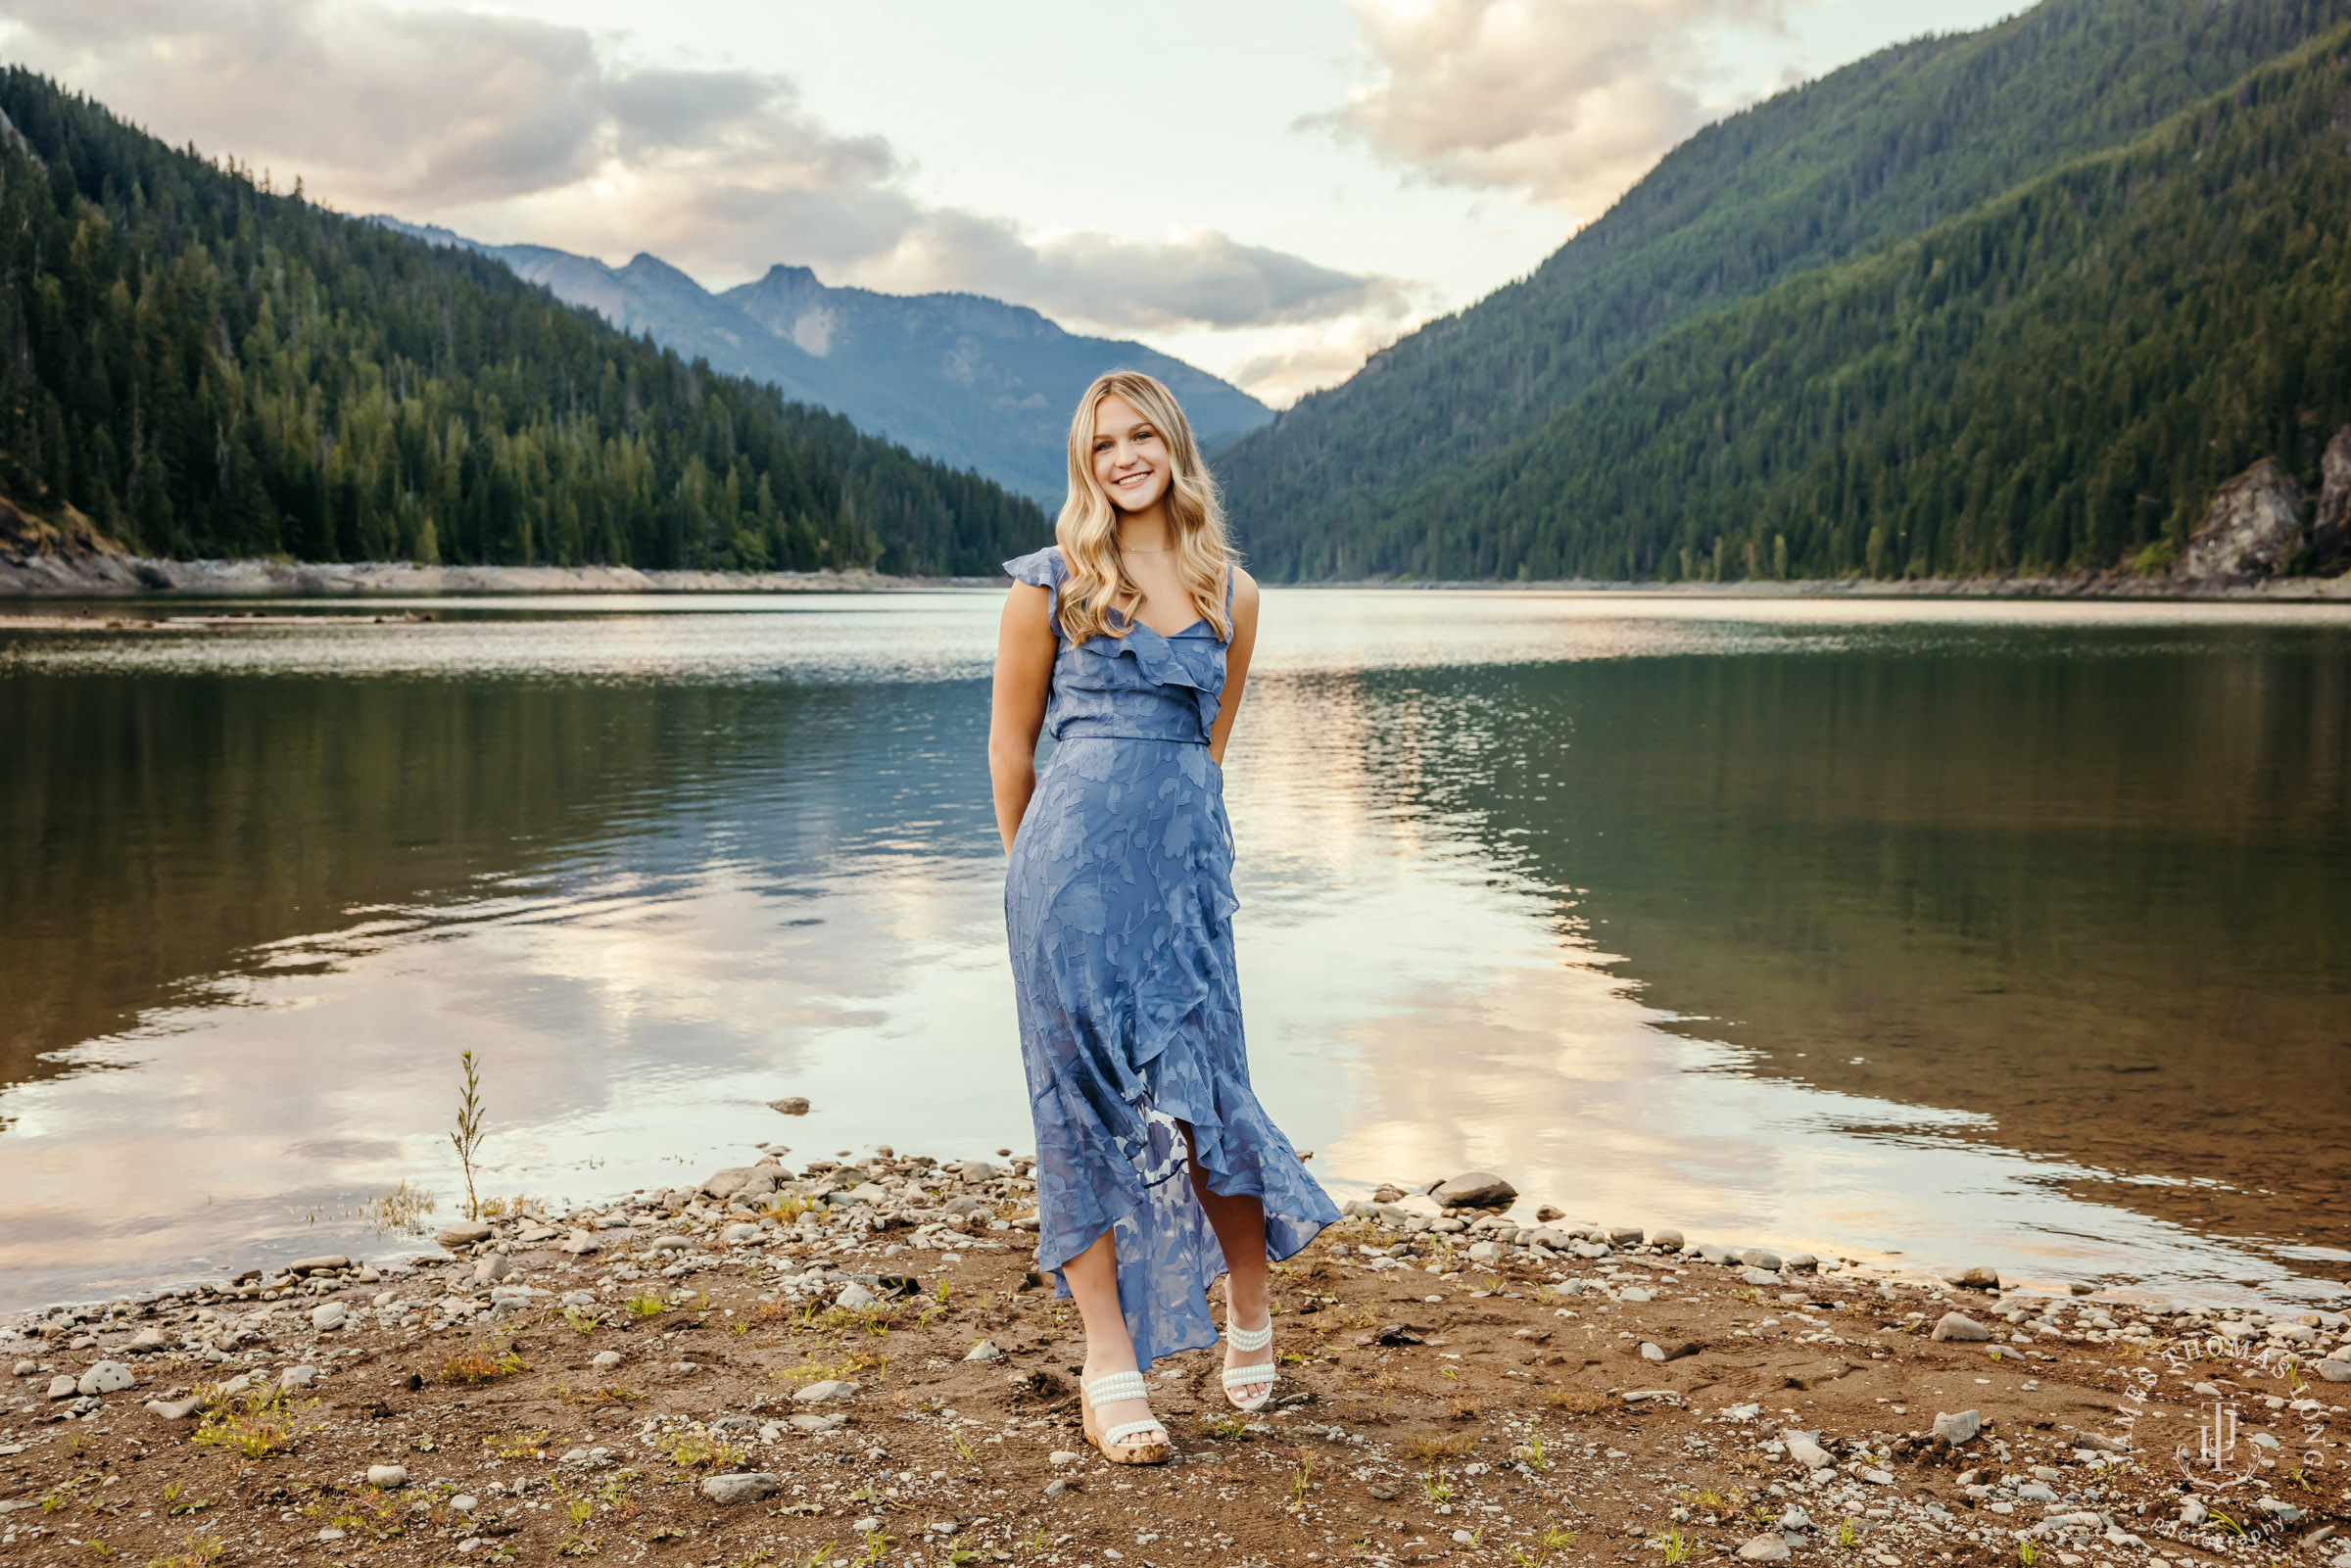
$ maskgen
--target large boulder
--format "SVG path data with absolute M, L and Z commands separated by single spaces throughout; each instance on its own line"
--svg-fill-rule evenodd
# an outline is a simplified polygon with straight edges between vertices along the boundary
M 2310 540 L 2320 566 L 2325 567 L 2351 550 L 2351 425 L 2346 425 L 2333 436 L 2322 458 L 2323 485 Z
M 1505 1179 L 1490 1172 L 1470 1170 L 1440 1184 L 1430 1195 L 1440 1205 L 1451 1208 L 1508 1209 L 1516 1199 L 1516 1189 Z
M 2298 480 L 2274 458 L 2266 457 L 2214 493 L 2203 524 L 2192 535 L 2178 569 L 2178 576 L 2190 581 L 2214 581 L 2273 576 L 2284 568 L 2302 543 L 2301 515 L 2308 498 Z

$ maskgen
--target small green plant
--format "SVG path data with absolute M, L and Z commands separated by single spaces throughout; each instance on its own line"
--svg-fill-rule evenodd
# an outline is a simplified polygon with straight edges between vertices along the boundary
M 228 1449 L 254 1460 L 294 1448 L 300 1436 L 289 1392 L 265 1383 L 234 1398 L 221 1398 L 215 1389 L 213 1400 L 192 1441 L 199 1446 Z
M 2223 1533 L 2242 1537 L 2245 1533 L 2242 1525 L 2230 1516 L 2217 1510 L 2211 1510 L 2207 1516 L 2207 1523 L 2214 1529 Z
M 1835 1544 L 1842 1549 L 1850 1549 L 1858 1541 L 1858 1527 L 1855 1521 L 1848 1517 L 1842 1521 L 1835 1539 Z
M 956 1449 L 966 1463 L 977 1463 L 976 1452 L 969 1441 L 961 1431 L 957 1431 L 952 1434 Z
M 1663 1541 L 1662 1561 L 1664 1568 L 1678 1568 L 1689 1561 L 1692 1551 L 1691 1540 L 1678 1530 L 1668 1531 Z
M 1207 1418 L 1203 1423 L 1204 1430 L 1211 1439 L 1223 1442 L 1244 1442 L 1248 1440 L 1247 1423 L 1238 1412 L 1224 1411 Z
M 648 1294 L 629 1298 L 625 1303 L 625 1307 L 632 1316 L 639 1318 L 648 1318 L 660 1315 L 669 1309 L 668 1305 L 655 1296 Z
M 1556 1553 L 1572 1548 L 1579 1540 L 1579 1534 L 1555 1525 L 1547 1529 L 1542 1542 L 1546 1553 Z
M 2034 1568 L 2040 1554 L 2038 1544 L 2029 1537 L 2020 1539 L 2018 1543 L 2018 1555 L 2023 1568 Z
M 1440 1462 L 1424 1475 L 1422 1484 L 1431 1506 L 1451 1504 L 1454 1496 L 1446 1466 Z
M 562 1308 L 561 1316 L 582 1336 L 592 1334 L 600 1324 L 602 1319 L 600 1314 L 576 1306 L 567 1306 Z
M 423 1219 L 437 1209 L 436 1196 L 428 1190 L 410 1188 L 404 1178 L 391 1189 L 367 1201 L 357 1215 L 379 1232 L 401 1232 L 423 1233 Z
M 463 1087 L 456 1125 L 449 1136 L 459 1157 L 467 1191 L 467 1218 L 477 1220 L 481 1217 L 481 1206 L 476 1195 L 473 1162 L 484 1135 L 483 1124 L 484 1111 L 479 1094 L 479 1078 L 473 1053 L 469 1048 L 461 1053 Z
M 742 1463 L 747 1455 L 747 1449 L 696 1426 L 671 1436 L 662 1442 L 661 1449 L 680 1469 L 703 1469 L 722 1468 Z
M 465 1386 L 471 1386 L 497 1382 L 528 1369 L 527 1364 L 510 1349 L 496 1356 L 480 1352 L 469 1352 L 448 1357 L 440 1373 L 441 1381 Z
M 1302 1453 L 1299 1467 L 1293 1478 L 1290 1490 L 1289 1511 L 1302 1515 L 1305 1511 L 1313 1483 L 1314 1456 L 1310 1453 Z
M 889 1539 L 884 1532 L 877 1530 L 867 1534 L 867 1552 L 861 1561 L 876 1564 L 886 1562 Z

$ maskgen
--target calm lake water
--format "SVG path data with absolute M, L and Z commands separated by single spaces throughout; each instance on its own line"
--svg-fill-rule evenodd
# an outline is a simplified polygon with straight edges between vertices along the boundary
M 1617 594 L 1272 592 L 1259 664 L 1226 771 L 1240 853 L 1240 953 L 1259 1090 L 1336 1192 L 1487 1166 L 1574 1216 L 1931 1264 L 2332 1299 L 2350 1274 L 2351 616 L 2330 607 L 1753 601 Z M 695 1178 L 772 1140 L 801 1159 L 886 1144 L 946 1157 L 1028 1145 L 984 756 L 993 593 L 435 603 L 432 624 L 371 624 L 335 605 L 303 624 L 128 634 L 0 631 L 0 1303 L 81 1297 L 324 1249 L 382 1257 L 419 1244 L 369 1230 L 357 1211 L 403 1179 L 455 1214 L 463 1193 L 448 1141 L 462 1049 L 483 1064 L 489 1193 L 581 1200 Z M 786 1093 L 815 1102 L 806 1119 L 765 1109 Z

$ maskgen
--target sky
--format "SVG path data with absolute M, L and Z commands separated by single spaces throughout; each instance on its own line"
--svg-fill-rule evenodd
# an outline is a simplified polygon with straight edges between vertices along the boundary
M 482 0 L 456 6 L 392 0 L 0 0 L 0 55 L 49 73 L 168 140 L 238 160 L 341 210 L 438 223 L 490 243 L 538 243 L 619 262 L 648 251 L 720 289 L 783 263 L 810 265 L 825 282 L 903 293 L 959 289 L 1030 305 L 1073 329 L 1139 340 L 1227 377 L 1276 406 L 1343 379 L 1381 346 L 1530 270 L 1703 123 L 1906 37 L 1985 26 L 2022 8 L 2017 0 L 1191 0 L 1116 6 L 1024 0 Z

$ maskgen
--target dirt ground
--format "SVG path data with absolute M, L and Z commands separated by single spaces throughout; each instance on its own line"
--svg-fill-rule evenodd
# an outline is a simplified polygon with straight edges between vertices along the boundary
M 1977 1290 L 1854 1264 L 1678 1250 L 1678 1238 L 1445 1212 L 1424 1196 L 1348 1218 L 1275 1272 L 1279 1408 L 1243 1418 L 1223 1402 L 1220 1348 L 1180 1354 L 1151 1372 L 1152 1404 L 1176 1436 L 1175 1462 L 1149 1470 L 1106 1465 L 1079 1434 L 1076 1313 L 1030 1270 L 1031 1185 L 1018 1173 L 893 1160 L 801 1175 L 768 1164 L 751 1200 L 654 1193 L 554 1223 L 527 1214 L 475 1241 L 452 1232 L 450 1259 L 368 1268 L 360 1263 L 33 1315 L 0 1334 L 8 1404 L 0 1409 L 0 1558 L 11 1564 L 480 1564 L 588 1557 L 729 1568 L 847 1561 L 1071 1565 L 1680 1562 L 1726 1553 L 1891 1568 L 1939 1563 L 2343 1562 L 2345 1386 L 2317 1364 L 2347 1338 L 2341 1314 L 2224 1315 L 2056 1284 Z M 1931 1433 L 1938 1414 L 1975 1411 L 1983 1429 L 1955 1449 Z M 2218 1462 L 2198 1460 L 2198 1430 L 2237 1422 Z M 1936 1339 L 1954 1311 L 1996 1338 Z

